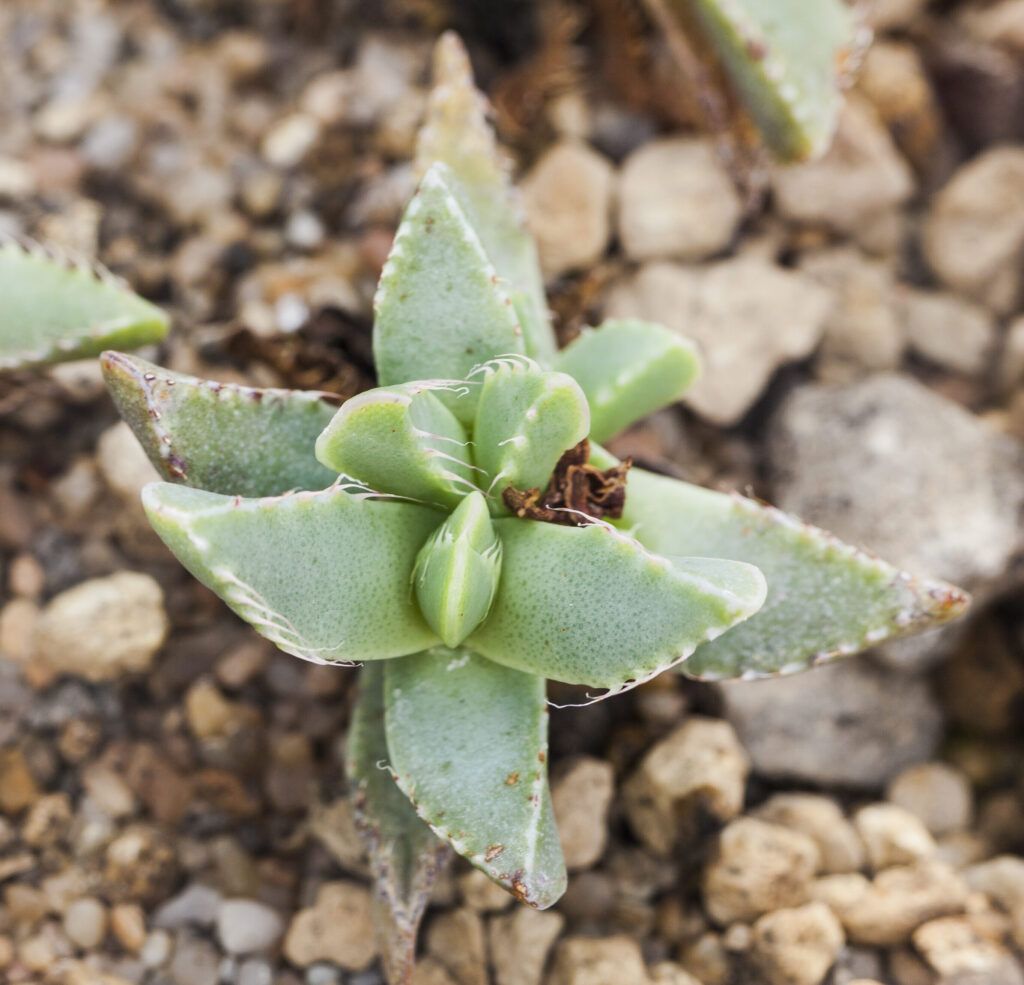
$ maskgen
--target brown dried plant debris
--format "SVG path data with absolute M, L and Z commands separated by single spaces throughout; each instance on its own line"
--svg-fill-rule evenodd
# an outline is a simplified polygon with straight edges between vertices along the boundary
M 570 526 L 585 526 L 604 518 L 621 519 L 625 501 L 627 473 L 633 460 L 627 459 L 608 469 L 601 470 L 589 464 L 589 441 L 585 438 L 580 443 L 566 451 L 558 461 L 548 486 L 548 491 L 542 496 L 539 487 L 524 491 L 511 486 L 505 488 L 502 495 L 504 503 L 517 517 Z

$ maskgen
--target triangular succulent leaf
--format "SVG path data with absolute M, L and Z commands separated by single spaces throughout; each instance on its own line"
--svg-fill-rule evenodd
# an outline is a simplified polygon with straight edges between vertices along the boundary
M 346 744 L 346 767 L 357 826 L 366 845 L 375 889 L 374 921 L 389 982 L 405 982 L 413 968 L 416 933 L 436 877 L 452 852 L 420 818 L 385 766 L 389 760 L 384 724 L 383 687 L 384 668 L 382 663 L 368 663 L 361 672 L 357 699 L 352 712 Z
M 163 339 L 171 323 L 166 313 L 132 292 L 127 285 L 99 267 L 61 255 L 58 251 L 0 238 L 0 372 L 93 356 L 110 347 L 132 348 Z
M 499 582 L 502 553 L 502 545 L 493 527 L 485 498 L 478 491 L 464 498 L 458 507 L 428 540 L 419 553 L 413 583 L 423 616 L 448 647 L 455 647 L 462 643 L 487 615 Z
M 494 521 L 504 549 L 501 581 L 488 618 L 467 642 L 474 650 L 503 665 L 564 682 L 620 690 L 650 678 L 689 656 L 698 645 L 719 635 L 756 612 L 765 598 L 765 579 L 754 565 L 702 557 L 670 558 L 650 553 L 633 539 L 604 524 L 573 527 L 513 518 Z
M 121 414 L 161 475 L 168 480 L 224 494 L 254 497 L 278 495 L 290 490 L 325 489 L 338 475 L 320 464 L 313 455 L 313 443 L 337 410 L 338 398 L 329 392 L 263 389 L 205 380 L 167 370 L 139 358 L 116 352 L 105 352 L 101 360 L 106 384 Z
M 383 385 L 434 378 L 463 379 L 474 366 L 502 353 L 524 353 L 523 335 L 515 307 L 465 213 L 452 193 L 447 166 L 435 163 L 425 175 L 400 224 L 390 254 L 382 272 L 375 299 L 374 352 L 379 381 Z
M 509 485 L 522 489 L 544 488 L 563 453 L 587 436 L 590 426 L 590 417 L 586 399 L 578 383 L 567 374 L 545 371 L 529 359 L 495 359 L 479 369 L 469 382 L 482 379 L 474 428 L 474 452 L 476 464 L 483 470 L 487 490 L 500 500 L 501 489 Z
M 391 662 L 385 668 L 384 703 L 389 759 L 397 781 L 423 819 L 460 854 L 523 901 L 541 909 L 552 905 L 565 890 L 566 874 L 547 785 L 547 712 L 544 679 L 497 665 L 468 650 L 439 648 Z
M 476 489 L 467 433 L 458 420 L 433 393 L 428 382 L 372 389 L 347 400 L 315 442 L 316 457 L 328 468 L 351 477 L 375 490 L 450 507 L 456 506 L 467 493 Z
M 669 5 L 686 25 L 692 14 L 717 53 L 727 74 L 772 152 L 782 161 L 796 161 L 818 156 L 826 151 L 835 129 L 841 104 L 840 87 L 843 63 L 854 54 L 858 40 L 850 10 L 841 0 L 688 0 L 669 0 Z
M 557 347 L 548 312 L 535 243 L 526 230 L 524 216 L 510 178 L 508 166 L 496 143 L 493 131 L 487 121 L 487 100 L 475 87 L 469 60 L 460 39 L 451 31 L 440 38 L 434 51 L 434 86 L 430 94 L 425 121 L 418 138 L 416 164 L 422 174 L 438 160 L 449 166 L 454 176 L 450 186 L 463 207 L 514 304 L 523 329 L 526 354 L 548 367 L 553 361 Z
M 760 612 L 716 641 L 703 644 L 682 667 L 684 674 L 701 679 L 757 678 L 792 673 L 955 618 L 967 608 L 967 594 L 947 584 L 910 575 L 772 507 L 744 497 L 719 493 L 634 468 L 630 471 L 622 525 L 651 550 L 716 556 L 755 563 L 766 575 L 769 595 Z
M 155 530 L 187 569 L 218 595 L 242 618 L 286 652 L 320 663 L 384 659 L 418 651 L 439 642 L 411 597 L 410 579 L 418 550 L 435 527 L 441 514 L 428 507 L 410 503 L 373 499 L 364 491 L 347 491 L 342 487 L 261 499 L 224 496 L 180 485 L 153 483 L 143 490 L 143 505 Z
M 556 368 L 574 377 L 586 395 L 591 417 L 590 436 L 595 441 L 604 441 L 651 413 L 680 399 L 699 374 L 700 364 L 695 345 L 659 324 L 629 319 L 606 321 L 596 329 L 587 329 L 557 356 Z

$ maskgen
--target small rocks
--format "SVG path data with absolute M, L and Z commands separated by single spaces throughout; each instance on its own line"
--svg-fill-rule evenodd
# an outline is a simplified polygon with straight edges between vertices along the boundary
M 694 839 L 706 822 L 724 822 L 735 818 L 742 808 L 749 761 L 732 728 L 727 722 L 692 715 L 687 721 L 649 751 L 623 788 L 623 798 L 631 826 L 639 839 L 658 854 L 668 855 L 679 840 Z
M 624 162 L 620 176 L 618 222 L 623 248 L 630 259 L 640 261 L 665 258 L 700 260 L 721 252 L 731 242 L 742 215 L 742 204 L 732 180 L 717 158 L 713 142 L 709 139 L 671 138 L 647 142 Z
M 634 939 L 622 936 L 597 939 L 574 937 L 562 941 L 558 945 L 547 980 L 546 985 L 650 985 L 640 948 Z
M 182 891 L 162 903 L 153 915 L 153 925 L 158 928 L 176 930 L 189 926 L 208 927 L 214 924 L 221 905 L 221 895 L 215 888 L 199 883 L 191 883 Z
M 721 833 L 715 858 L 705 869 L 702 884 L 706 911 L 718 924 L 726 925 L 739 921 L 750 921 L 769 911 L 800 905 L 808 900 L 811 881 L 820 864 L 820 855 L 816 843 L 804 834 L 751 818 L 742 818 L 730 823 Z
M 227 736 L 247 726 L 258 722 L 258 713 L 255 709 L 227 700 L 214 682 L 203 678 L 189 688 L 185 698 L 185 708 L 187 720 L 191 731 L 199 740 L 220 736 Z
M 167 838 L 156 829 L 147 825 L 137 824 L 128 827 L 107 846 L 105 854 L 104 878 L 108 888 L 107 896 L 117 902 L 128 901 L 151 904 L 166 898 L 177 880 L 178 862 L 174 849 Z
M 571 270 L 590 266 L 602 256 L 610 236 L 610 214 L 613 185 L 613 170 L 607 160 L 586 145 L 573 141 L 563 141 L 547 151 L 523 179 L 522 196 L 530 228 L 536 239 L 542 268 L 546 278 L 553 279 Z
M 377 953 L 376 939 L 371 915 L 370 893 L 365 889 L 350 882 L 338 881 L 324 884 L 318 892 L 314 906 L 301 910 L 293 917 L 284 941 L 284 953 L 288 960 L 300 967 L 306 967 L 318 961 L 330 961 L 347 970 L 358 971 L 366 967 Z
M 496 985 L 540 985 L 543 971 L 550 951 L 564 924 L 564 918 L 558 913 L 550 911 L 541 912 L 517 905 L 509 914 L 493 918 L 488 925 L 488 941 Z
M 167 632 L 167 620 L 163 606 L 163 594 L 157 582 L 149 575 L 127 571 L 120 571 L 107 577 L 88 580 L 56 596 L 44 609 L 37 628 L 35 656 L 54 670 L 79 676 L 91 681 L 113 680 L 124 674 L 148 669 Z
M 1016 958 L 999 942 L 981 934 L 967 917 L 947 917 L 928 922 L 917 928 L 912 937 L 914 946 L 932 970 L 941 976 L 943 981 L 955 981 L 962 980 L 998 983 L 1002 985 L 1023 985 L 1024 972 Z
M 614 778 L 611 764 L 588 756 L 579 760 L 569 766 L 568 770 L 553 780 L 551 791 L 552 803 L 567 868 L 571 871 L 590 867 L 602 856 L 607 838 L 607 813 L 614 791 Z
M 63 917 L 64 932 L 75 946 L 84 951 L 89 951 L 98 947 L 105 937 L 108 923 L 108 915 L 106 907 L 98 900 L 90 897 L 83 897 L 72 902 L 65 911 Z
M 230 954 L 242 955 L 270 951 L 277 945 L 283 934 L 284 926 L 280 915 L 272 908 L 256 901 L 244 899 L 230 899 L 222 902 L 217 913 L 217 936 L 222 948 Z
M 854 827 L 845 818 L 838 804 L 825 796 L 800 793 L 781 793 L 773 796 L 754 812 L 754 816 L 762 820 L 799 831 L 809 836 L 817 843 L 821 856 L 821 871 L 828 873 L 842 873 L 855 872 L 863 867 L 865 860 L 864 846 Z
M 861 808 L 854 816 L 854 824 L 865 846 L 871 868 L 876 871 L 895 865 L 910 863 L 922 859 L 934 857 L 937 851 L 936 843 L 920 819 L 910 812 L 894 804 L 875 804 Z
M 111 930 L 120 945 L 127 951 L 134 953 L 138 953 L 142 951 L 147 939 L 145 919 L 145 914 L 141 907 L 136 904 L 118 904 L 111 909 L 109 920 Z
M 139 498 L 144 486 L 161 478 L 127 424 L 123 421 L 114 425 L 101 435 L 97 444 L 97 458 L 100 470 L 109 487 L 127 503 L 140 509 Z
M 637 274 L 614 287 L 606 301 L 605 317 L 638 317 L 662 323 L 697 342 L 702 352 L 705 370 L 684 401 L 710 422 L 724 427 L 737 423 L 760 395 L 777 368 L 786 362 L 808 356 L 821 338 L 830 304 L 829 295 L 808 277 L 750 256 L 692 269 L 664 262 L 646 264 Z
M 911 348 L 920 356 L 946 369 L 964 374 L 977 376 L 987 368 L 997 341 L 996 326 L 990 313 L 980 306 L 946 292 L 929 292 L 905 288 L 898 295 L 899 308 Z
M 972 820 L 973 806 L 971 786 L 966 776 L 959 770 L 945 763 L 937 762 L 913 765 L 891 780 L 886 791 L 887 799 L 916 815 L 933 835 L 939 836 L 966 829 Z
M 22 751 L 17 748 L 0 749 L 0 813 L 11 815 L 17 814 L 33 804 L 41 795 L 35 779 L 29 770 Z
M 990 149 L 963 165 L 932 202 L 922 233 L 922 246 L 926 259 L 939 280 L 951 289 L 964 294 L 999 312 L 1010 311 L 1021 294 L 1020 260 L 1024 250 L 1024 216 L 1016 206 L 1024 195 L 1024 148 L 1005 146 Z
M 753 928 L 750 960 L 765 977 L 768 985 L 819 985 L 834 963 L 845 940 L 841 925 L 829 908 L 821 902 L 812 902 L 800 907 L 776 910 L 758 919 Z
M 262 153 L 267 162 L 276 168 L 289 169 L 298 165 L 310 151 L 320 136 L 321 125 L 317 117 L 304 113 L 295 113 L 281 119 L 267 132 L 262 145 Z
M 966 869 L 961 873 L 969 889 L 984 893 L 989 899 L 1008 913 L 1024 911 L 1024 859 L 1016 856 L 1002 855 Z
M 426 935 L 426 948 L 429 954 L 446 968 L 458 985 L 488 985 L 486 942 L 483 922 L 478 914 L 467 908 L 460 908 L 441 915 L 429 925 Z
M 169 967 L 170 978 L 177 985 L 218 985 L 221 959 L 215 946 L 204 939 L 185 931 L 176 938 L 173 955 Z

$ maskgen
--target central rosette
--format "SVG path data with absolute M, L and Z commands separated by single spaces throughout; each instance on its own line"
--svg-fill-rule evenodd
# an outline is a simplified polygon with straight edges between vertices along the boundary
M 609 498 L 619 503 L 609 511 L 592 498 L 581 498 L 601 473 L 581 462 L 565 462 L 572 448 L 584 455 L 590 424 L 589 407 L 579 384 L 565 373 L 544 371 L 529 358 L 513 355 L 490 360 L 459 381 L 420 381 L 374 389 L 347 401 L 317 441 L 316 454 L 321 463 L 371 489 L 451 511 L 419 552 L 413 575 L 416 597 L 425 620 L 449 647 L 462 643 L 486 618 L 498 588 L 502 564 L 502 542 L 492 518 L 517 516 L 583 525 L 602 513 L 621 514 L 621 481 Z M 573 500 L 569 485 L 581 489 Z M 593 515 L 584 509 L 593 501 Z

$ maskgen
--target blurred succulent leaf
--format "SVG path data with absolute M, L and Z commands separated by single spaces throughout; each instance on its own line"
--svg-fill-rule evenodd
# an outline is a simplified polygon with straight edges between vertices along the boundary
M 689 656 L 698 645 L 719 635 L 756 612 L 765 598 L 765 579 L 754 565 L 703 557 L 663 557 L 648 552 L 637 541 L 604 524 L 571 527 L 520 519 L 501 519 L 494 522 L 504 549 L 501 581 L 488 618 L 468 640 L 469 647 L 504 666 L 565 682 L 620 690 L 646 680 Z
M 453 171 L 452 189 L 467 214 L 516 309 L 524 334 L 525 353 L 546 366 L 550 366 L 558 349 L 550 323 L 535 243 L 525 228 L 525 218 L 509 175 L 509 166 L 496 145 L 495 136 L 487 121 L 487 100 L 475 87 L 469 59 L 460 38 L 450 31 L 440 38 L 434 50 L 434 83 L 417 145 L 416 164 L 422 174 L 440 160 Z
M 859 40 L 850 8 L 840 0 L 668 0 L 668 5 L 685 26 L 694 22 L 715 50 L 731 82 L 773 154 L 782 162 L 794 162 L 820 156 L 828 148 L 835 130 L 842 101 L 840 86 L 846 62 L 854 56 Z
M 66 258 L 44 248 L 0 239 L 0 371 L 31 367 L 92 356 L 111 346 L 131 348 L 158 341 L 166 335 L 170 323 L 167 314 L 131 291 L 126 284 L 100 268 Z
M 523 335 L 516 310 L 467 215 L 453 194 L 448 167 L 438 162 L 427 171 L 399 226 L 388 260 L 383 269 L 374 302 L 375 316 L 373 343 L 379 382 L 384 386 L 416 380 L 465 378 L 475 366 L 503 353 L 524 353 Z
M 428 540 L 419 554 L 414 575 L 414 585 L 420 608 L 427 621 L 448 647 L 458 646 L 485 618 L 490 608 L 500 578 L 502 546 L 492 524 L 486 501 L 481 493 L 477 492 L 464 498 L 458 507 Z
M 338 398 L 328 393 L 282 389 L 260 389 L 205 380 L 173 372 L 133 356 L 107 351 L 101 360 L 104 376 L 114 402 L 158 471 L 168 480 L 224 494 L 252 497 L 279 495 L 290 490 L 324 489 L 336 479 L 338 474 L 319 464 L 313 453 L 314 442 L 336 413 Z
M 449 847 L 421 820 L 387 768 L 389 760 L 384 724 L 383 686 L 384 670 L 382 663 L 368 663 L 361 671 L 357 700 L 354 706 L 346 744 L 346 770 L 349 778 L 356 823 L 366 845 L 374 883 L 374 921 L 389 982 L 406 982 L 412 971 L 417 930 L 435 879 L 452 854 Z
M 695 345 L 661 325 L 632 319 L 606 321 L 597 328 L 588 328 L 558 355 L 555 368 L 574 377 L 583 390 L 590 408 L 590 437 L 595 441 L 604 441 L 658 409 L 679 400 L 699 374 L 700 364 Z
M 467 433 L 453 413 L 434 395 L 429 384 L 405 384 L 368 390 L 346 401 L 316 441 L 316 458 L 335 472 L 345 474 L 374 489 L 444 506 L 455 507 L 467 493 L 475 489 Z
M 590 426 L 590 414 L 583 391 L 573 378 L 563 373 L 544 371 L 530 359 L 494 359 L 479 370 L 469 382 L 482 379 L 473 434 L 476 464 L 483 470 L 485 487 L 497 497 L 508 484 L 521 489 L 544 488 L 564 452 L 587 436 Z
M 710 680 L 758 678 L 791 673 L 859 651 L 884 640 L 915 633 L 963 614 L 970 598 L 962 591 L 944 583 L 911 576 L 825 532 L 769 506 L 744 497 L 719 493 L 634 468 L 630 471 L 622 525 L 652 551 L 732 558 L 754 564 L 764 572 L 768 587 L 767 599 L 759 612 L 718 639 L 703 644 L 681 668 L 687 676 Z
M 547 780 L 548 718 L 544 679 L 497 665 L 466 649 L 438 648 L 388 663 L 384 670 L 385 723 L 390 761 L 398 783 L 426 822 L 460 854 L 523 901 L 541 909 L 552 905 L 565 890 L 566 874 L 553 814 Z
M 196 578 L 220 596 L 242 618 L 286 652 L 320 663 L 384 659 L 418 651 L 439 642 L 411 598 L 410 580 L 417 553 L 442 514 L 419 504 L 372 499 L 366 491 L 348 491 L 341 487 L 261 499 L 225 496 L 175 484 L 155 483 L 144 488 L 143 503 L 151 524 L 173 553 Z

